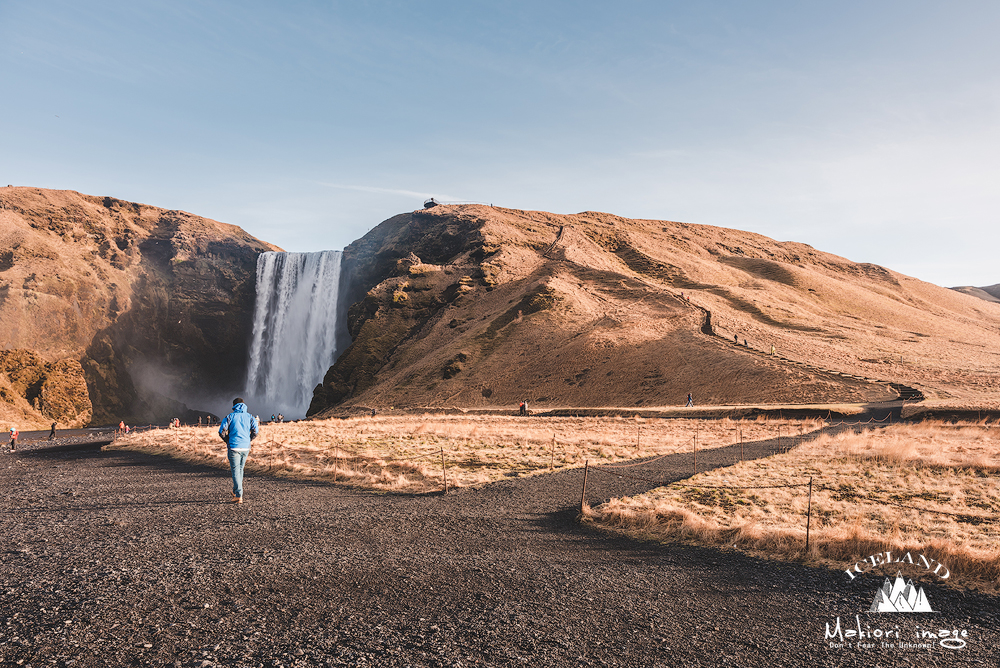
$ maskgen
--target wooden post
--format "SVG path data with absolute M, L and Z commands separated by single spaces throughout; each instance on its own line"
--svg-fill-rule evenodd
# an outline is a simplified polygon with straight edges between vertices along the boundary
M 333 478 L 335 483 L 337 481 L 337 477 L 339 462 L 339 445 L 335 447 L 335 459 L 334 474 Z
M 554 450 L 556 442 L 556 435 L 554 432 L 553 436 L 552 443 L 550 451 L 550 470 L 554 470 Z
M 696 436 L 693 440 L 694 465 L 694 473 L 697 474 L 697 440 Z
M 448 492 L 448 485 L 443 448 L 443 446 L 440 451 L 444 483 L 444 493 L 447 494 Z
M 641 425 L 637 425 L 637 456 L 638 456 L 640 448 L 640 433 Z
M 586 460 L 585 465 L 585 470 L 584 474 L 583 483 L 580 506 L 581 513 L 583 512 L 585 504 L 587 482 L 589 470 L 589 460 Z
M 809 552 L 810 532 L 811 510 L 811 499 L 812 481 L 812 477 L 810 477 L 809 482 L 809 493 L 807 509 L 807 521 L 806 544 L 805 549 L 807 558 Z

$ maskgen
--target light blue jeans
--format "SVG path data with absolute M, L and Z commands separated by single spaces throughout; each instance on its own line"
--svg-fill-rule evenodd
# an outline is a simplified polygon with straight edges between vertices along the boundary
M 247 458 L 249 454 L 249 450 L 238 450 L 228 449 L 228 458 L 231 470 L 231 474 L 233 482 L 233 494 L 237 497 L 242 498 L 243 494 L 243 473 Z

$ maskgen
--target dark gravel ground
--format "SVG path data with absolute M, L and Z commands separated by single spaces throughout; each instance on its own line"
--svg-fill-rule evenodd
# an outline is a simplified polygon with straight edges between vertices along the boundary
M 247 479 L 247 504 L 228 504 L 228 472 L 134 452 L 102 451 L 77 436 L 53 442 L 25 443 L 17 453 L 0 453 L 2 552 L 0 571 L 0 665 L 349 666 L 995 666 L 1000 664 L 999 599 L 923 583 L 936 614 L 867 614 L 882 575 L 869 574 L 850 582 L 844 573 L 758 559 L 727 551 L 639 542 L 608 535 L 576 523 L 583 471 L 573 471 L 424 496 L 364 493 L 333 485 L 254 476 Z M 967 647 L 912 650 L 829 646 L 824 629 L 839 616 L 845 628 L 855 626 L 855 614 L 864 628 L 899 629 L 902 641 L 911 641 L 916 628 L 968 630 Z M 641 492 L 650 485 L 591 472 L 588 501 Z M 692 456 L 674 455 L 645 468 L 643 475 L 681 479 L 691 474 Z M 699 452 L 699 468 L 731 464 L 739 449 Z M 767 453 L 774 443 L 747 445 L 747 455 Z

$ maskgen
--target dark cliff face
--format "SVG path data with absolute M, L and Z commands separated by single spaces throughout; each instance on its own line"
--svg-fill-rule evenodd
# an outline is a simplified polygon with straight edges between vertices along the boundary
M 23 188 L 0 189 L 0 231 L 8 251 L 0 260 L 0 317 L 17 325 L 0 334 L 1 347 L 28 349 L 47 359 L 74 358 L 82 367 L 93 408 L 93 423 L 141 422 L 181 416 L 185 402 L 194 408 L 203 400 L 241 390 L 254 302 L 256 259 L 261 252 L 276 249 L 237 228 L 186 213 L 71 192 Z
M 171 417 L 184 409 L 165 399 L 183 400 L 195 409 L 199 400 L 241 392 L 254 305 L 256 261 L 261 249 L 236 239 L 211 240 L 192 248 L 177 240 L 184 221 L 176 221 L 142 243 L 144 269 L 133 285 L 132 305 L 110 325 L 97 333 L 86 352 L 88 379 L 98 409 L 94 419 L 108 421 L 120 415 Z

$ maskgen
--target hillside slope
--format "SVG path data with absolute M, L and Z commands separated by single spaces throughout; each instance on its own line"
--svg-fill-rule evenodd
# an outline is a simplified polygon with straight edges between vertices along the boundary
M 897 395 L 885 385 L 787 363 L 782 356 L 837 372 L 920 386 L 932 397 L 962 397 L 980 401 L 996 396 L 1000 361 L 992 351 L 1000 326 L 1000 307 L 872 265 L 860 264 L 792 242 L 779 242 L 748 232 L 665 221 L 630 220 L 603 213 L 564 215 L 467 205 L 437 207 L 391 218 L 345 249 L 351 343 L 316 390 L 310 415 L 357 407 L 507 407 L 525 398 L 533 408 L 573 406 L 653 406 L 682 404 L 689 391 L 699 403 L 794 403 L 887 400 Z
M 254 238 L 239 228 L 182 212 L 73 192 L 9 186 L 0 192 L 0 348 L 51 364 L 67 360 L 73 363 L 60 367 L 66 373 L 84 376 L 95 423 L 135 422 L 172 417 L 184 408 L 177 401 L 195 401 L 216 392 L 230 392 L 242 382 L 253 307 L 256 259 L 261 251 L 278 249 Z M 22 396 L 28 404 L 7 404 L 5 420 L 48 425 L 49 418 L 62 421 L 39 397 Z M 0 386 L 22 387 L 11 381 L 0 368 Z
M 966 286 L 962 286 L 951 288 L 953 290 L 991 302 L 1000 303 L 1000 284 L 982 287 Z

